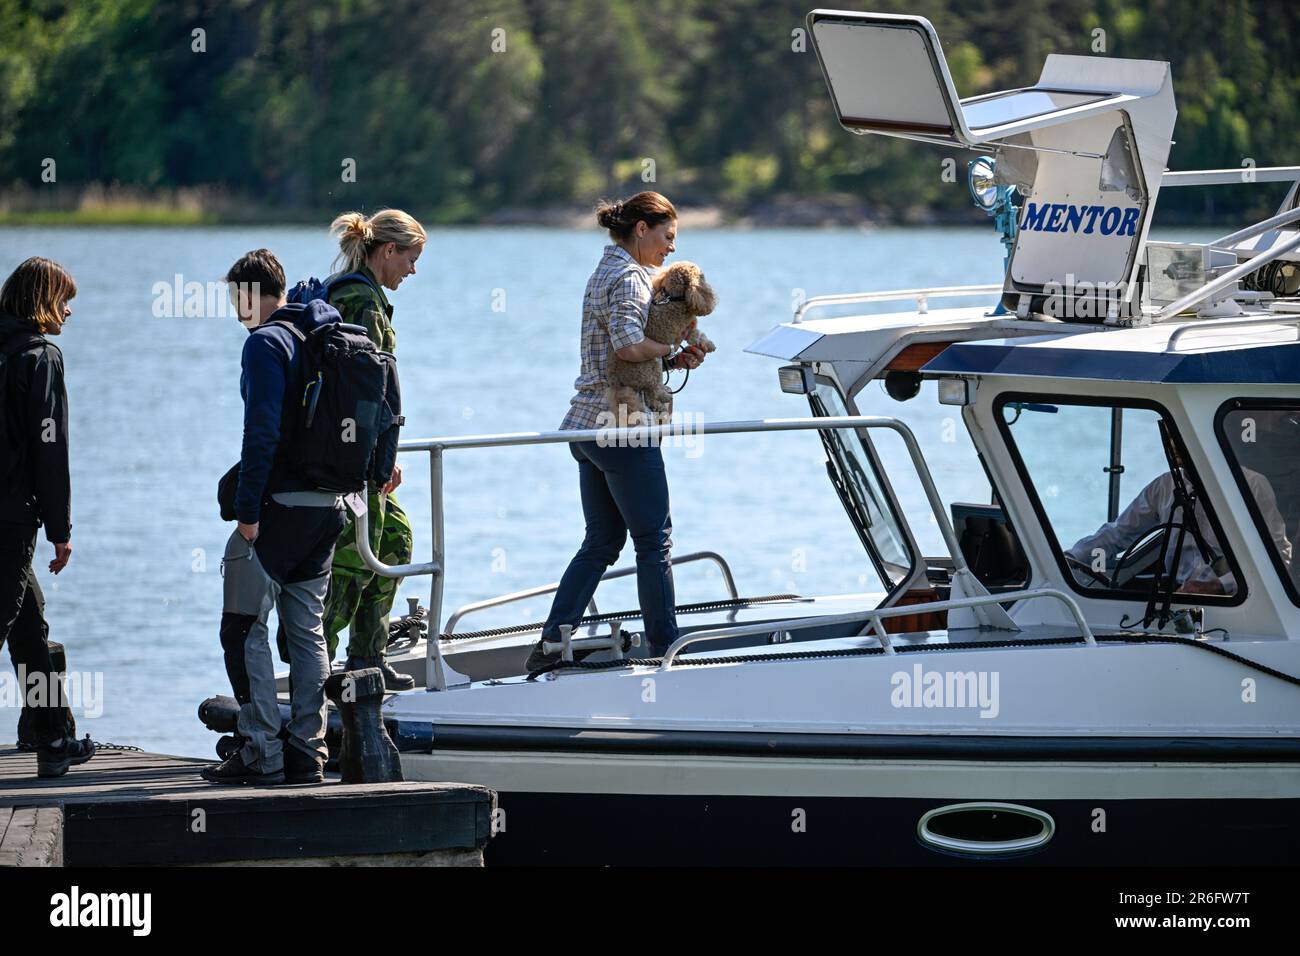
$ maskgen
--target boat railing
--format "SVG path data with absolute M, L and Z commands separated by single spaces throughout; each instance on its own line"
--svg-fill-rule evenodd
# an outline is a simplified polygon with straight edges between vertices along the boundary
M 1196 170 L 1164 171 L 1161 180 L 1161 188 L 1219 185 L 1235 185 L 1271 182 L 1291 182 L 1300 180 L 1300 166 L 1278 167 L 1254 167 L 1244 166 L 1235 168 Z
M 818 295 L 803 301 L 795 310 L 792 323 L 799 324 L 811 310 L 839 305 L 907 300 L 915 300 L 919 314 L 928 314 L 929 299 L 952 297 L 1000 294 L 1003 290 L 1003 284 L 943 287 L 852 293 Z
M 1190 323 L 1173 330 L 1166 345 L 1166 353 L 1176 352 L 1179 340 L 1186 334 L 1196 332 L 1215 332 L 1225 329 L 1235 329 L 1265 326 L 1278 327 L 1291 326 L 1295 328 L 1297 339 L 1300 340 L 1300 315 L 1291 315 L 1277 314 L 1269 317 L 1251 317 L 1238 319 L 1234 318 Z
M 1233 268 L 1220 274 L 1162 309 L 1153 321 L 1162 322 L 1172 319 L 1233 286 L 1239 281 L 1269 262 L 1300 248 L 1300 231 L 1294 236 L 1255 255 Z M 1300 210 L 1296 210 L 1293 218 L 1300 219 Z
M 431 627 L 440 622 L 445 579 L 443 483 L 444 454 L 450 450 L 548 444 L 567 444 L 586 441 L 637 446 L 703 435 L 807 430 L 877 428 L 893 430 L 902 438 L 954 563 L 952 579 L 964 594 L 986 594 L 966 564 L 945 508 L 915 437 L 907 425 L 896 419 L 877 416 L 832 416 L 719 422 L 674 422 L 662 425 L 618 428 L 517 433 L 409 440 L 399 443 L 400 454 L 424 453 L 428 455 L 431 505 L 431 561 L 395 566 L 382 563 L 371 549 L 366 508 L 358 507 L 355 522 L 357 548 L 366 566 L 381 576 L 393 578 L 428 574 L 431 578 L 429 616 Z M 432 638 L 426 642 L 426 687 L 440 691 L 449 686 L 440 641 Z M 1015 628 L 1004 610 L 996 603 L 970 605 L 982 626 Z
M 450 616 L 442 633 L 450 636 L 462 618 L 469 614 L 552 593 L 559 589 L 559 581 L 513 592 L 485 600 L 465 604 L 455 610 Z M 731 599 L 738 599 L 739 595 L 729 563 L 715 551 L 698 551 L 682 555 L 673 555 L 672 562 L 674 567 L 700 561 L 712 561 L 719 569 Z M 626 577 L 636 573 L 635 564 L 611 570 L 601 576 L 602 581 Z M 588 606 L 589 614 L 596 617 L 599 613 L 594 596 Z
M 1166 306 L 1153 317 L 1156 322 L 1169 320 L 1212 298 L 1218 293 L 1230 289 L 1239 281 L 1265 265 L 1300 248 L 1300 232 L 1257 253 L 1230 269 L 1214 269 L 1214 276 L 1198 288 Z M 1300 167 L 1264 167 L 1266 168 L 1188 171 L 1175 173 L 1165 172 L 1161 186 L 1232 185 L 1246 183 L 1300 181 Z M 1276 214 L 1204 244 L 1205 247 L 1240 254 L 1236 248 L 1241 242 L 1300 222 L 1300 208 L 1294 208 Z M 1176 332 L 1169 345 L 1171 352 L 1174 339 L 1180 334 Z
M 1003 293 L 1004 285 L 989 284 L 819 295 L 805 300 L 794 309 L 792 324 L 800 324 L 814 310 L 841 305 L 908 300 L 916 301 L 918 314 L 928 314 L 929 299 Z M 1300 181 L 1300 166 L 1174 171 L 1165 171 L 1161 180 L 1161 187 L 1183 187 Z M 1254 264 L 1223 275 L 1163 310 L 1157 320 L 1164 320 L 1207 298 L 1275 258 L 1296 249 L 1300 242 L 1289 242 L 1278 248 L 1265 251 L 1248 261 Z M 1231 245 L 1281 226 L 1300 221 L 1300 207 L 1277 215 L 1206 244 L 1215 248 Z
M 1215 248 L 1221 248 L 1230 247 L 1247 239 L 1255 237 L 1269 231 L 1295 222 L 1300 219 L 1300 207 L 1280 213 L 1212 241 L 1208 245 Z
M 787 632 L 807 628 L 862 623 L 869 625 L 882 646 L 885 654 L 892 655 L 897 652 L 881 622 L 890 618 L 941 612 L 952 609 L 977 607 L 1036 599 L 1054 599 L 1065 605 L 1073 617 L 1087 646 L 1096 646 L 1096 640 L 1077 602 L 1066 593 L 1054 588 L 1034 588 L 1028 589 L 944 600 L 926 603 L 860 611 L 839 615 L 742 625 L 690 633 L 681 637 L 670 646 L 663 656 L 660 669 L 667 671 L 684 648 L 693 644 L 747 636 Z

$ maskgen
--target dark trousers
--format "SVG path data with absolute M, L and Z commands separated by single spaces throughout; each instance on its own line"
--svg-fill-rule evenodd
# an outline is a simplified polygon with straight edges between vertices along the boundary
M 263 505 L 257 540 L 252 545 L 236 531 L 231 534 L 223 559 L 223 610 L 220 634 L 231 689 L 239 703 L 238 734 L 246 740 L 240 754 L 246 765 L 270 773 L 283 766 L 283 745 L 286 740 L 306 753 L 323 758 L 327 755 L 324 739 L 325 701 L 323 687 L 330 670 L 321 618 L 334 546 L 344 522 L 342 507 L 292 506 L 269 500 Z M 275 607 L 286 639 L 290 669 L 291 720 L 282 728 L 267 625 L 268 614 Z
M 0 646 L 8 643 L 10 657 L 22 683 L 25 697 L 34 686 L 33 680 L 45 682 L 39 697 L 29 697 L 28 712 L 33 719 L 38 743 L 54 743 L 65 735 L 62 716 L 64 702 L 62 685 L 54 680 L 48 640 L 48 626 L 43 616 L 44 598 L 31 565 L 36 545 L 36 528 L 0 524 Z
M 330 570 L 336 540 L 345 521 L 344 513 L 334 508 L 318 507 L 289 507 L 269 498 L 263 505 L 255 549 L 261 567 L 271 582 L 281 587 L 314 579 Z M 260 619 L 255 611 L 235 611 L 227 585 L 219 634 L 227 672 L 234 696 L 241 705 L 249 703 L 249 685 L 245 665 L 245 645 L 251 635 L 256 640 L 265 637 L 252 631 Z M 280 659 L 289 663 L 289 647 L 284 625 L 280 622 L 276 638 Z M 251 549 L 241 548 L 236 560 L 247 560 Z M 237 529 L 229 542 L 238 545 Z
M 678 636 L 670 555 L 671 529 L 668 486 L 661 452 L 658 447 L 603 447 L 595 442 L 579 442 L 568 446 L 579 467 L 580 492 L 586 527 L 584 542 L 564 573 L 543 630 L 543 639 L 559 641 L 559 625 L 575 625 L 585 613 L 604 572 L 616 561 L 630 532 L 636 555 L 638 593 L 647 640 L 653 652 L 661 654 Z

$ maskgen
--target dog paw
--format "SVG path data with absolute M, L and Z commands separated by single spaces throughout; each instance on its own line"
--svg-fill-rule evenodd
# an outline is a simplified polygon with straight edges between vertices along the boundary
M 714 352 L 717 349 L 715 343 L 705 335 L 697 330 L 693 329 L 686 339 L 687 344 L 700 348 L 703 352 L 708 353 Z

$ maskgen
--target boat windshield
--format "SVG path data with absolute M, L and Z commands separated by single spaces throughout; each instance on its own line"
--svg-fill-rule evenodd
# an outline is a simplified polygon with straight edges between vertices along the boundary
M 1136 401 L 1124 402 L 1006 393 L 995 404 L 1002 431 L 1065 571 L 1074 588 L 1094 596 L 1145 598 L 1158 592 L 1198 595 L 1197 601 L 1233 603 L 1240 599 L 1239 576 L 1208 501 L 1167 416 L 1156 406 Z
M 1293 602 L 1300 605 L 1300 563 L 1296 559 L 1296 551 L 1300 544 L 1300 459 L 1300 404 L 1294 402 L 1233 400 L 1221 409 L 1216 422 L 1219 438 L 1253 518 Z
M 827 466 L 830 479 L 855 525 L 883 583 L 891 591 L 907 582 L 915 563 L 915 557 L 894 502 L 880 479 L 875 457 L 863 436 L 850 429 L 826 429 L 819 431 L 828 456 Z M 809 399 L 814 415 L 821 417 L 845 416 L 851 414 L 838 388 L 828 380 L 819 377 Z

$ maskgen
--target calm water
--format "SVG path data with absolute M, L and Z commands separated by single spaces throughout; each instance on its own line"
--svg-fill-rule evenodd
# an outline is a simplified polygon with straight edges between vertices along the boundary
M 231 316 L 156 317 L 157 283 L 210 282 L 247 249 L 267 245 L 280 256 L 291 279 L 329 273 L 333 247 L 323 229 L 98 229 L 0 229 L 0 267 L 5 273 L 29 254 L 49 256 L 68 266 L 80 285 L 73 317 L 58 343 L 65 353 L 71 404 L 74 558 L 57 580 L 42 570 L 52 637 L 67 644 L 71 669 L 103 672 L 103 716 L 78 722 L 95 737 L 173 753 L 210 756 L 215 737 L 198 723 L 194 710 L 203 697 L 228 691 L 219 649 L 220 552 L 230 529 L 216 513 L 215 481 L 238 456 L 240 437 L 239 352 L 246 333 Z M 580 297 L 603 244 L 599 232 L 544 229 L 465 229 L 433 232 L 416 274 L 393 296 L 408 438 L 554 429 L 566 410 L 577 368 Z M 993 282 L 1000 276 L 1001 248 L 992 230 L 682 231 L 678 257 L 699 261 L 720 296 L 719 310 L 703 324 L 719 347 L 677 399 L 677 409 L 717 420 L 806 415 L 804 399 L 779 391 L 775 362 L 743 350 L 789 314 L 798 294 Z M 731 562 L 741 593 L 831 593 L 877 589 L 875 576 L 827 480 L 816 433 L 708 436 L 696 450 L 668 449 L 676 551 L 718 550 Z M 444 615 L 465 602 L 557 579 L 582 536 L 575 467 L 565 448 L 556 446 L 447 453 L 447 575 Z M 863 412 L 897 414 L 918 431 L 945 499 L 987 501 L 988 491 L 962 430 L 928 390 L 912 403 L 896 404 L 875 384 L 862 397 Z M 406 480 L 398 495 L 416 527 L 416 560 L 426 559 L 430 508 L 424 456 L 405 456 Z M 677 570 L 679 601 L 705 600 L 724 593 L 716 571 L 696 563 Z M 634 608 L 636 587 L 630 578 L 602 587 L 601 609 Z M 548 604 L 538 600 L 503 615 L 470 617 L 470 626 L 543 618 Z M 903 481 L 910 472 L 899 446 L 884 444 L 887 467 Z M 927 552 L 940 550 L 932 519 L 919 518 L 913 526 Z M 914 481 L 898 488 L 910 515 L 927 515 Z M 428 596 L 428 578 L 405 583 L 400 594 Z M 15 710 L 0 714 L 0 739 L 12 739 Z M 53 550 L 41 540 L 38 569 Z

